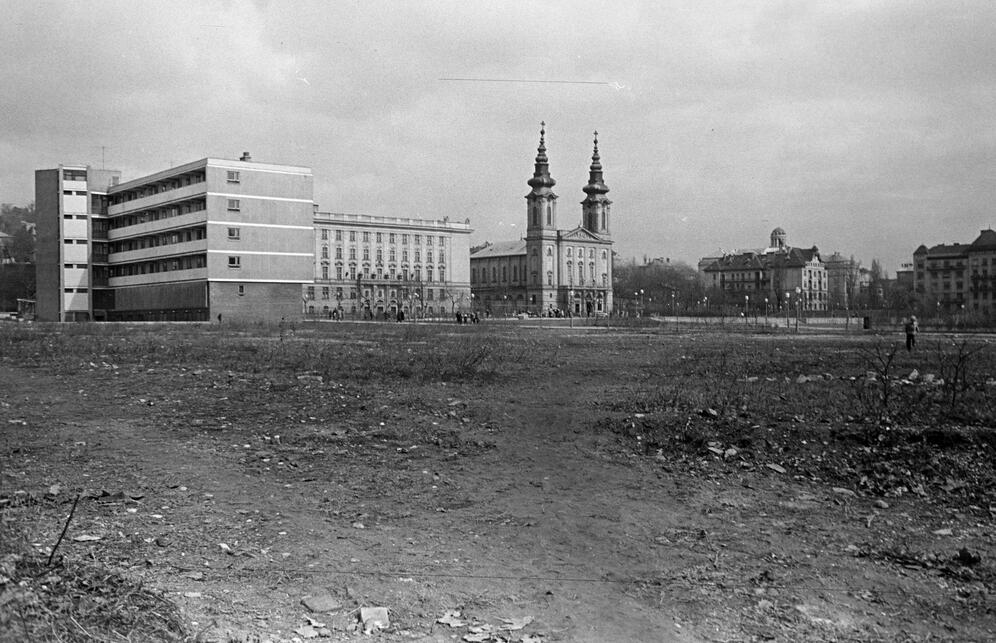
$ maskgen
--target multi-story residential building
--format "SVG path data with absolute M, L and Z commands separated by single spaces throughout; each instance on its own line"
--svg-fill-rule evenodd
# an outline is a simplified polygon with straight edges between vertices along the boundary
M 36 242 L 36 318 L 43 321 L 87 321 L 95 318 L 93 309 L 106 310 L 109 293 L 107 286 L 107 223 L 106 212 L 107 190 L 119 181 L 120 172 L 77 165 L 61 165 L 57 168 L 35 171 L 35 200 L 37 213 Z
M 204 320 L 215 319 L 270 320 L 301 314 L 301 286 L 313 280 L 313 180 L 310 168 L 256 163 L 246 154 L 238 161 L 206 158 L 121 184 L 120 173 L 79 166 L 65 166 L 36 172 L 36 203 L 38 210 L 37 314 L 39 320 Z
M 320 212 L 316 209 L 314 216 L 314 281 L 306 286 L 303 294 L 307 315 L 324 317 L 369 318 L 396 317 L 400 310 L 408 319 L 446 315 L 470 310 L 469 241 L 471 230 L 469 221 L 427 220 L 340 213 Z
M 791 247 L 787 243 L 785 230 L 777 227 L 771 234 L 769 247 L 761 250 L 752 250 L 724 256 L 704 268 L 705 284 L 723 295 L 728 301 L 749 310 L 776 309 L 788 306 L 807 311 L 822 311 L 828 309 L 828 284 L 827 271 L 815 246 L 808 249 Z
M 612 312 L 612 242 L 610 232 L 610 201 L 606 196 L 609 189 L 604 182 L 596 131 L 588 183 L 581 189 L 587 196 L 583 199 L 580 225 L 567 231 L 557 227 L 557 196 L 552 189 L 557 182 L 550 175 L 545 145 L 545 124 L 543 124 L 532 178 L 527 181 L 532 191 L 527 195 L 526 234 L 524 239 L 485 245 L 470 255 L 470 275 L 475 309 L 487 313 L 504 314 L 527 311 L 544 316 L 560 310 L 577 316 Z
M 996 231 L 985 229 L 971 244 L 941 244 L 928 248 L 922 244 L 913 254 L 913 287 L 922 307 L 922 314 L 953 314 L 965 311 L 990 315 L 996 311 Z

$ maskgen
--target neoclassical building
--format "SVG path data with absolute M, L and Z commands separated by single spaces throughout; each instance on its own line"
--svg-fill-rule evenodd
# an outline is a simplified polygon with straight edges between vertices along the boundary
M 550 174 L 545 144 L 545 122 L 541 128 L 533 177 L 526 182 L 532 190 L 526 196 L 526 234 L 524 239 L 488 244 L 471 253 L 471 289 L 476 311 L 499 315 L 523 312 L 547 315 L 559 312 L 585 316 L 612 312 L 612 242 L 610 234 L 610 204 L 602 173 L 596 131 L 588 182 L 582 189 L 586 196 L 582 201 L 580 225 L 566 230 L 558 228 L 556 182 Z

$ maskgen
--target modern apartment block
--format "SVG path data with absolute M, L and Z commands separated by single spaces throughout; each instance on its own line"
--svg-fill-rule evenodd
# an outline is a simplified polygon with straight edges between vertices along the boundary
M 469 221 L 427 220 L 325 212 L 316 211 L 313 218 L 314 231 L 314 280 L 303 289 L 307 315 L 323 318 L 381 318 L 403 312 L 409 318 L 448 315 L 456 311 L 470 311 L 469 242 L 471 230 Z
M 38 220 L 36 231 L 36 319 L 47 321 L 86 321 L 94 318 L 94 308 L 106 308 L 109 292 L 107 288 L 107 223 L 106 215 L 107 189 L 119 182 L 120 172 L 99 170 L 87 166 L 61 165 L 55 169 L 39 170 L 35 173 L 35 198 Z
M 914 289 L 921 303 L 923 315 L 960 313 L 964 311 L 989 315 L 996 311 L 996 230 L 986 229 L 970 244 L 941 244 L 928 248 L 923 244 L 914 252 L 913 273 Z
M 38 210 L 37 317 L 43 321 L 101 320 L 271 320 L 301 315 L 301 287 L 313 281 L 313 177 L 309 167 L 256 163 L 246 153 L 239 161 L 207 158 L 122 183 L 119 173 L 77 165 L 36 171 L 36 206 Z

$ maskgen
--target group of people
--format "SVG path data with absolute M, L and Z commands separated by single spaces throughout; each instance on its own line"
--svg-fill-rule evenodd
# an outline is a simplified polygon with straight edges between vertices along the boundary
M 455 315 L 456 323 L 458 324 L 471 323 L 475 324 L 479 323 L 479 318 L 477 312 L 465 313 L 460 311 L 456 311 Z

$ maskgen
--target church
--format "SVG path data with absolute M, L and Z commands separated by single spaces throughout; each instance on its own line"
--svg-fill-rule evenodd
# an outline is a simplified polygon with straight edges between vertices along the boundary
M 524 313 L 542 316 L 568 315 L 591 316 L 612 313 L 612 243 L 610 233 L 610 201 L 607 196 L 609 189 L 604 183 L 596 131 L 588 182 L 582 189 L 586 196 L 581 202 L 581 220 L 578 226 L 566 230 L 558 228 L 557 195 L 553 190 L 556 182 L 551 176 L 545 143 L 545 123 L 541 123 L 540 137 L 533 176 L 526 182 L 532 190 L 526 196 L 526 238 L 513 241 L 489 243 L 471 252 L 471 293 L 475 312 L 499 316 Z

